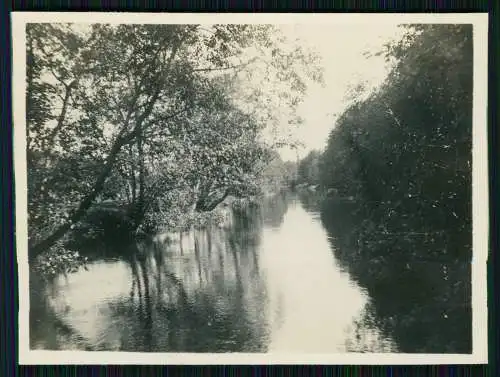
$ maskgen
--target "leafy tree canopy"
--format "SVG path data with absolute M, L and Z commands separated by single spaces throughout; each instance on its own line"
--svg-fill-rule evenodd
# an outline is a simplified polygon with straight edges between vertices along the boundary
M 125 25 L 93 24 L 89 27 L 71 24 L 28 24 L 27 29 L 27 123 L 29 186 L 29 230 L 32 255 L 36 255 L 50 247 L 80 221 L 95 201 L 105 197 L 129 203 L 136 227 L 140 225 L 149 211 L 157 207 L 167 191 L 181 192 L 187 206 L 203 211 L 210 210 L 228 195 L 244 196 L 254 191 L 252 181 L 258 172 L 257 166 L 268 161 L 269 151 L 292 141 L 280 136 L 279 127 L 285 115 L 290 125 L 299 123 L 295 110 L 305 91 L 309 80 L 321 81 L 321 72 L 317 67 L 317 57 L 299 47 L 288 44 L 271 25 Z M 262 138 L 264 131 L 273 137 Z

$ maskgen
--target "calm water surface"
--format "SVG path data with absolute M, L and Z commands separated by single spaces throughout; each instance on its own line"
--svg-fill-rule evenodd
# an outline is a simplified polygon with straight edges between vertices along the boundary
M 225 227 L 192 231 L 181 236 L 164 234 L 145 241 L 123 246 L 116 245 L 112 253 L 121 257 L 98 258 L 90 264 L 88 270 L 56 278 L 53 282 L 43 284 L 32 279 L 31 316 L 31 349 L 62 349 L 173 352 L 300 352 L 323 353 L 356 351 L 361 352 L 397 352 L 397 345 L 391 338 L 378 329 L 369 312 L 371 298 L 340 266 L 335 256 L 333 246 L 317 212 L 308 209 L 294 196 L 282 195 L 250 210 L 234 212 Z

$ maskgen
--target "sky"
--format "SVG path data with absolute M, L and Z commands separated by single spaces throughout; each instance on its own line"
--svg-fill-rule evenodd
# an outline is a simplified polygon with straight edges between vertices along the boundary
M 309 87 L 304 100 L 299 109 L 299 113 L 304 119 L 304 124 L 295 132 L 295 136 L 306 145 L 298 153 L 300 159 L 313 149 L 323 149 L 330 131 L 334 126 L 334 113 L 340 114 L 347 104 L 345 97 L 350 87 L 364 81 L 373 86 L 380 84 L 386 76 L 389 68 L 382 56 L 366 58 L 363 54 L 368 52 L 375 53 L 381 50 L 385 43 L 400 36 L 402 32 L 395 24 L 343 24 L 306 24 L 282 25 L 281 29 L 287 38 L 300 39 L 301 45 L 311 48 L 321 56 L 325 82 L 324 88 L 316 84 Z M 284 149 L 279 152 L 284 160 L 296 160 L 298 152 Z

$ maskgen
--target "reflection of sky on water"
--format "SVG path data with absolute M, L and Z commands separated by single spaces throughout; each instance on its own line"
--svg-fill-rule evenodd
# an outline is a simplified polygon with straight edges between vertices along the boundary
M 120 333 L 127 327 L 114 319 L 111 313 L 112 304 L 129 295 L 132 275 L 127 265 L 123 261 L 107 262 L 102 262 L 91 263 L 88 271 L 82 270 L 65 278 L 61 276 L 54 283 L 49 301 L 52 307 L 61 319 L 80 334 L 83 338 L 88 339 L 90 343 L 98 345 L 104 342 L 107 347 L 114 349 L 119 348 L 119 338 L 124 334 Z
M 279 318 L 273 323 L 271 341 L 269 351 L 326 352 L 346 352 L 346 339 L 355 328 L 353 320 L 360 316 L 367 301 L 367 297 L 359 287 L 352 282 L 346 273 L 339 271 L 330 251 L 326 233 L 317 215 L 305 222 L 310 215 L 296 202 L 290 206 L 279 232 L 264 232 L 261 250 L 261 259 L 263 268 L 266 272 L 268 289 L 270 293 L 270 312 L 279 311 Z M 376 334 L 368 329 L 361 329 L 365 338 L 369 339 L 378 338 Z M 383 351 L 387 346 L 375 344 L 381 339 L 375 339 L 374 350 Z

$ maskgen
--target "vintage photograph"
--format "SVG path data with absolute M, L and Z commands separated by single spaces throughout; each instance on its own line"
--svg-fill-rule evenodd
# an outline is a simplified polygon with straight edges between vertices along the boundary
M 328 23 L 303 18 L 306 22 L 236 22 L 230 17 L 158 21 L 107 20 L 104 13 L 99 20 L 91 17 L 25 20 L 17 48 L 23 50 L 21 100 L 24 111 L 15 124 L 19 142 L 16 176 L 16 199 L 25 197 L 25 219 L 18 218 L 18 258 L 26 292 L 19 309 L 26 308 L 26 344 L 30 351 L 52 351 L 208 354 L 428 354 L 473 355 L 474 346 L 486 344 L 473 333 L 486 334 L 485 318 L 486 292 L 477 293 L 486 286 L 487 204 L 486 177 L 473 174 L 486 169 L 485 145 L 478 153 L 474 143 L 485 140 L 487 123 L 475 120 L 477 109 L 475 65 L 477 51 L 474 22 L 414 22 L 394 15 L 383 23 L 337 20 L 332 14 Z M 485 193 L 483 204 L 472 200 Z

